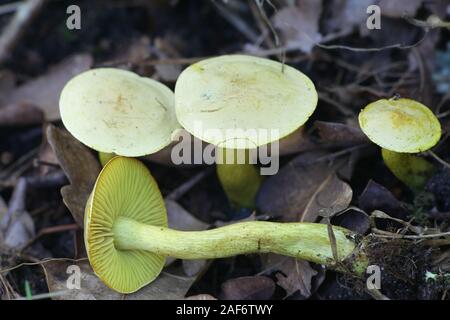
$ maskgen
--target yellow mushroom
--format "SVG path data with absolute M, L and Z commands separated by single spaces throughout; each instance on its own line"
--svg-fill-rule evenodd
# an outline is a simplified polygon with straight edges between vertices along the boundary
M 441 127 L 439 121 L 428 107 L 412 99 L 400 98 L 402 99 L 382 99 L 369 104 L 359 113 L 359 123 L 362 130 L 368 137 L 373 142 L 381 147 L 383 159 L 387 166 L 396 177 L 414 190 L 420 190 L 434 170 L 434 166 L 424 159 L 412 154 L 428 150 L 437 144 L 441 136 Z

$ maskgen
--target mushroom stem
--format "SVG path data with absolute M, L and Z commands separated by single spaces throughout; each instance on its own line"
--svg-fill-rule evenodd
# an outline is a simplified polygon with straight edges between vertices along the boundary
M 256 221 L 238 223 L 206 231 L 180 231 L 167 228 L 143 224 L 129 218 L 119 217 L 114 224 L 113 229 L 115 247 L 119 250 L 141 250 L 150 251 L 161 255 L 184 259 L 210 259 L 228 257 L 240 254 L 259 253 L 274 253 L 322 264 L 339 269 L 340 264 L 336 264 L 333 257 L 332 246 L 328 236 L 327 225 L 314 223 L 283 223 Z M 334 234 L 336 239 L 337 255 L 339 262 L 349 261 L 357 246 L 355 234 L 348 230 L 340 227 L 333 227 Z M 364 264 L 358 264 L 365 259 L 357 259 L 360 261 L 352 263 L 352 269 L 358 273 L 362 273 L 364 269 Z
M 217 163 L 216 170 L 219 180 L 231 204 L 238 208 L 255 208 L 255 198 L 262 182 L 262 178 L 257 169 L 254 165 L 250 163 L 250 156 L 248 150 L 240 150 L 224 149 L 218 148 L 218 159 L 222 159 L 222 163 Z M 239 152 L 242 152 L 243 156 L 242 161 L 239 161 Z
M 435 173 L 436 169 L 434 165 L 426 160 L 413 154 L 407 153 L 399 153 L 382 148 L 381 151 L 383 160 L 385 164 L 389 169 L 397 178 L 414 191 L 418 192 L 423 190 L 429 178 Z

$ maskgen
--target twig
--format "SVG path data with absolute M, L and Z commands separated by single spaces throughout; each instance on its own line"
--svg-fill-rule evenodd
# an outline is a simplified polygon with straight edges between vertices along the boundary
M 188 65 L 200 61 L 209 57 L 193 57 L 191 58 L 178 58 L 156 59 L 144 59 L 137 64 L 146 66 L 163 65 Z M 102 67 L 115 66 L 123 64 L 127 64 L 130 62 L 127 60 L 112 60 L 95 65 L 95 67 Z
M 28 247 L 36 241 L 41 237 L 45 235 L 57 233 L 66 231 L 75 230 L 76 230 L 80 227 L 76 224 L 67 224 L 65 225 L 61 225 L 44 228 L 39 231 L 37 235 L 26 243 L 21 249 L 21 251 L 22 251 Z
M 319 157 L 310 161 L 300 161 L 293 163 L 294 167 L 301 167 L 308 166 L 325 161 L 330 161 L 347 154 L 368 146 L 367 144 L 360 144 L 355 146 L 354 146 L 323 156 Z
M 69 258 L 46 258 L 39 260 L 36 258 L 32 257 L 22 254 L 18 254 L 19 257 L 34 262 L 23 262 L 17 265 L 3 269 L 0 269 L 0 274 L 9 272 L 22 267 L 25 266 L 33 266 L 45 264 L 45 263 L 55 261 L 68 261 L 76 263 L 89 260 L 88 259 L 88 258 L 73 259 Z
M 11 21 L 5 29 L 0 37 L 0 63 L 3 63 L 9 56 L 11 52 L 26 28 L 40 11 L 44 4 L 46 0 L 28 0 L 21 5 L 17 10 Z
M 450 236 L 450 232 L 445 232 L 433 234 L 419 235 L 403 235 L 399 234 L 391 233 L 384 231 L 383 234 L 374 234 L 374 236 L 382 238 L 393 238 L 400 239 L 417 240 L 434 238 Z M 382 230 L 376 230 L 379 232 Z
M 450 169 L 450 164 L 442 159 L 432 151 L 430 149 L 429 151 L 425 152 L 430 155 L 441 164 L 447 168 Z

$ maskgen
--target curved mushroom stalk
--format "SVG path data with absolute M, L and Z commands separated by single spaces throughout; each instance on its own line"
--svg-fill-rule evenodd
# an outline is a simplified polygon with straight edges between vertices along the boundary
M 114 236 L 115 247 L 119 250 L 143 250 L 161 255 L 182 259 L 209 259 L 229 257 L 241 254 L 260 253 L 274 253 L 292 257 L 330 266 L 335 265 L 332 250 L 332 246 L 330 242 L 325 224 L 305 223 L 282 223 L 259 221 L 243 222 L 205 231 L 179 231 L 167 228 L 143 224 L 131 219 L 118 217 L 112 229 Z M 343 228 L 333 227 L 337 245 L 338 258 L 340 262 L 349 257 L 356 248 L 355 235 Z
M 341 271 L 343 265 L 362 275 L 366 263 L 365 255 L 355 257 L 358 247 L 357 236 L 350 231 L 340 227 L 333 227 L 337 262 L 333 253 L 333 246 L 330 241 L 327 226 L 323 224 L 304 223 L 245 222 L 205 231 L 182 231 L 172 230 L 167 227 L 166 211 L 163 198 L 155 181 L 146 167 L 136 159 L 120 157 L 115 157 L 107 163 L 99 175 L 86 207 L 85 222 L 85 241 L 89 259 L 95 273 L 111 288 L 122 293 L 133 292 L 153 281 L 161 271 L 167 256 L 184 259 L 203 259 L 229 257 L 240 254 L 271 252 L 326 265 Z
M 402 98 L 403 99 L 382 99 L 374 102 L 366 106 L 359 114 L 359 123 L 362 130 L 368 137 L 373 142 L 382 148 L 382 156 L 386 165 L 397 178 L 414 190 L 421 190 L 434 171 L 434 166 L 426 160 L 412 154 L 428 150 L 437 144 L 441 136 L 441 127 L 439 121 L 429 108 L 424 105 L 414 100 Z

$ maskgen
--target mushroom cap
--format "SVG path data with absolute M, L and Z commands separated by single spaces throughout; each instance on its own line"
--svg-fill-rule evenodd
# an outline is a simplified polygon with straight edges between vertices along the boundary
M 292 67 L 267 59 L 243 55 L 226 55 L 201 61 L 190 66 L 181 73 L 177 81 L 175 89 L 175 103 L 176 115 L 181 125 L 194 136 L 202 140 L 223 148 L 238 149 L 251 149 L 280 139 L 294 131 L 306 122 L 316 108 L 318 97 L 313 83 L 307 76 Z
M 167 227 L 167 216 L 163 198 L 155 181 L 146 167 L 139 161 L 135 159 L 122 157 L 115 157 L 107 163 L 100 173 L 95 184 L 94 188 L 86 205 L 84 229 L 85 235 L 85 244 L 90 263 L 96 275 L 111 288 L 122 293 L 134 292 L 152 281 L 160 274 L 165 262 L 165 256 L 141 250 L 118 250 L 115 246 L 112 228 L 118 216 L 127 217 L 141 223 L 150 225 Z
M 60 96 L 60 111 L 62 120 L 65 126 L 73 136 L 86 145 L 98 151 L 132 157 L 146 155 L 159 151 L 171 142 L 171 135 L 179 126 L 175 116 L 173 92 L 166 86 L 152 79 L 143 77 L 128 71 L 110 68 L 100 68 L 87 71 L 75 77 L 66 84 Z
M 359 114 L 359 123 L 362 130 L 368 137 L 373 142 L 381 147 L 391 151 L 403 153 L 415 153 L 424 151 L 430 149 L 438 142 L 441 136 L 441 127 L 438 120 L 430 109 L 424 105 L 414 100 L 402 98 L 400 99 L 381 99 L 366 106 Z

